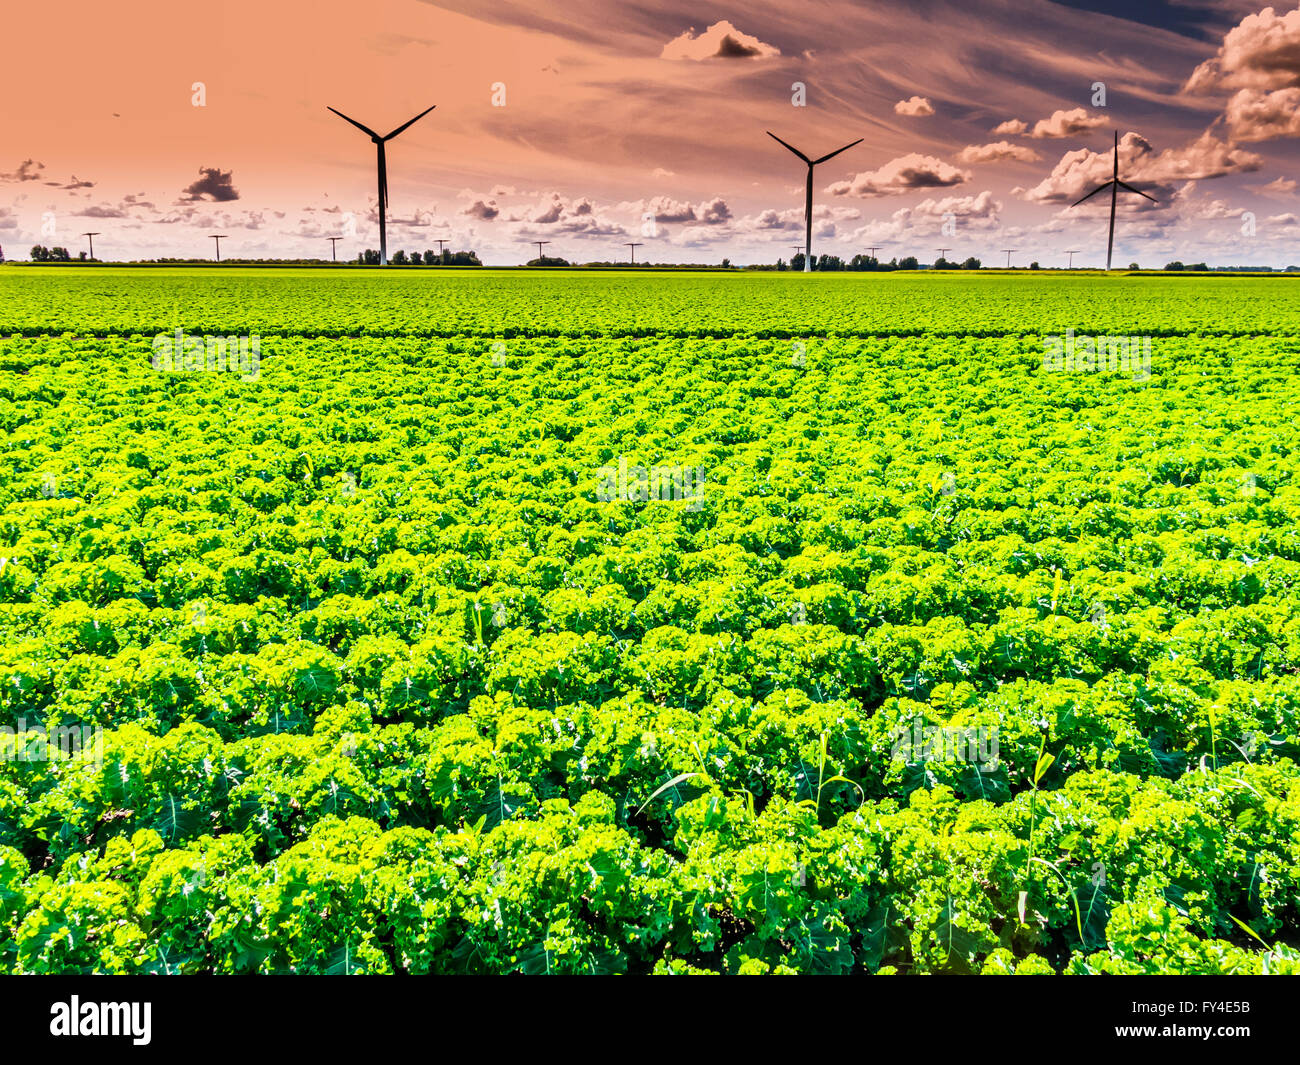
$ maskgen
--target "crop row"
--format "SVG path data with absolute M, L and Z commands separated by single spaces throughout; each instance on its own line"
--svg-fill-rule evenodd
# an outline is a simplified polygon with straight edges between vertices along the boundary
M 1104 277 L 1095 274 L 994 276 L 902 274 L 810 275 L 743 273 L 694 274 L 495 271 L 316 271 L 306 283 L 300 271 L 270 269 L 71 269 L 0 272 L 0 334 L 163 334 L 181 326 L 210 333 L 311 333 L 328 336 L 739 336 L 1006 335 L 1079 331 L 1093 334 L 1291 336 L 1300 333 L 1300 287 L 1295 278 Z

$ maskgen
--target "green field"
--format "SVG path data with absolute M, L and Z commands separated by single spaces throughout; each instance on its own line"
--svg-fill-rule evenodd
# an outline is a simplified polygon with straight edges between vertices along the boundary
M 1300 285 L 1286 279 L 993 275 L 0 268 L 0 521 L 0 972 L 1300 972 Z M 1149 370 L 1045 370 L 1045 341 L 1063 337 L 1137 337 Z M 257 336 L 256 364 L 232 372 L 159 362 L 156 340 L 185 335 Z M 74 758 L 49 749 L 60 726 L 100 737 Z

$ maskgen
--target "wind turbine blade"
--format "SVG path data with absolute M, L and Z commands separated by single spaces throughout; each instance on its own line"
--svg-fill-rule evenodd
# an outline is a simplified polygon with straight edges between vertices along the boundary
M 1120 179 L 1117 183 L 1120 187 L 1144 197 L 1154 203 L 1159 203 L 1154 198 L 1121 180 Z
M 813 161 L 814 165 L 825 162 L 844 151 L 862 142 L 865 138 L 859 138 L 859 139 L 847 145 Z
M 331 111 L 368 135 L 374 139 L 379 139 L 377 134 L 372 130 L 360 123 L 331 107 L 326 108 Z
M 812 166 L 812 161 L 803 153 L 769 131 L 765 131 L 767 135 L 773 138 L 806 163 Z
M 434 105 L 427 109 L 386 135 L 383 139 L 390 140 L 398 135 L 421 118 L 437 107 Z
M 1087 200 L 1110 187 L 1114 181 L 1108 181 L 1095 189 L 1070 206 L 1072 207 L 1077 206 Z

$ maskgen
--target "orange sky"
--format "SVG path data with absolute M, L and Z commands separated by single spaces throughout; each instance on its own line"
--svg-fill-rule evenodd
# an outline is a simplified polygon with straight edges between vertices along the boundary
M 581 261 L 624 257 L 623 240 L 646 241 L 637 257 L 657 261 L 772 261 L 801 240 L 801 164 L 762 134 L 766 128 L 818 155 L 861 136 L 866 141 L 817 172 L 817 250 L 850 256 L 873 243 L 927 260 L 939 244 L 998 263 L 1004 246 L 1054 265 L 1064 247 L 1091 249 L 1075 259 L 1084 265 L 1104 251 L 1104 208 L 1063 211 L 1075 192 L 1108 175 L 1111 130 L 1125 134 L 1126 173 L 1160 198 L 1161 207 L 1125 206 L 1118 257 L 1285 264 L 1300 259 L 1294 182 L 1300 73 L 1269 65 L 1269 48 L 1300 47 L 1300 13 L 1280 8 L 1254 31 L 1255 5 L 1223 1 L 1201 21 L 1133 21 L 1038 0 L 893 4 L 762 0 L 742 6 L 674 4 L 377 1 L 363 4 L 214 2 L 201 6 L 138 0 L 124 10 L 80 1 L 8 10 L 0 69 L 0 243 L 14 259 L 36 242 L 82 248 L 81 232 L 100 230 L 95 249 L 104 258 L 209 255 L 209 232 L 228 233 L 227 256 L 328 255 L 325 236 L 343 234 L 342 257 L 376 245 L 374 146 L 325 108 L 329 104 L 386 133 L 432 103 L 438 108 L 390 145 L 390 249 L 435 247 L 439 236 L 501 264 L 530 258 L 529 239 L 551 239 L 550 252 Z M 1093 82 L 1107 83 L 1107 106 L 1092 106 Z M 206 106 L 192 106 L 192 83 L 205 83 Z M 793 83 L 805 84 L 807 107 L 792 105 Z M 492 106 L 493 83 L 505 83 L 505 107 Z M 1024 123 L 1022 132 L 992 132 L 1008 121 Z M 654 235 L 642 235 L 647 210 L 656 217 Z M 1183 90 L 1205 62 L 1220 64 Z

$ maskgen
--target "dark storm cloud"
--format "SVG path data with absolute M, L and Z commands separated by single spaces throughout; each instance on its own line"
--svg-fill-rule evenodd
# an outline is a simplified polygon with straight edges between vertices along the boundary
M 463 214 L 485 221 L 490 221 L 498 217 L 500 210 L 494 203 L 487 203 L 482 200 L 476 200 L 474 203 L 464 209 Z
M 183 190 L 179 203 L 208 202 L 229 202 L 239 199 L 239 192 L 233 185 L 233 172 L 213 167 L 199 167 L 200 177 L 194 182 Z

